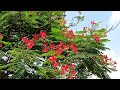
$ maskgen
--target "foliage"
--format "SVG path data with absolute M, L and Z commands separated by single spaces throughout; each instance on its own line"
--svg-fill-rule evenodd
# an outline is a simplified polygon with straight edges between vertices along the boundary
M 98 30 L 97 31 L 98 23 L 92 21 L 91 24 L 92 27 L 84 27 L 83 30 L 78 31 L 74 33 L 73 32 L 72 30 L 69 30 L 70 26 L 76 25 L 72 23 L 68 28 L 65 24 L 66 22 L 64 19 L 64 12 L 62 11 L 11 11 L 7 11 L 5 12 L 1 11 L 0 16 L 0 22 L 1 20 L 0 26 L 1 30 L 0 31 L 2 33 L 0 36 L 1 40 L 0 41 L 1 45 L 6 44 L 3 46 L 1 46 L 0 57 L 0 78 L 19 79 L 86 79 L 92 75 L 95 75 L 102 79 L 108 79 L 110 78 L 107 72 L 110 72 L 115 71 L 115 64 L 118 64 L 110 58 L 109 58 L 101 52 L 110 48 L 105 47 L 105 43 L 111 40 L 107 39 L 106 33 L 106 29 L 103 28 Z M 74 18 L 78 18 L 78 22 L 83 20 L 84 16 L 77 16 Z

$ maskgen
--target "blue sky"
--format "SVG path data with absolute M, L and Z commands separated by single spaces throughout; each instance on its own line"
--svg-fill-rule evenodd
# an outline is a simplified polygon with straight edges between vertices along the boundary
M 119 12 L 109 11 L 82 11 L 82 15 L 85 16 L 84 21 L 80 22 L 78 25 L 73 28 L 72 27 L 73 31 L 84 29 L 83 28 L 84 26 L 88 26 L 86 27 L 90 26 L 90 22 L 94 20 L 96 22 L 101 22 L 102 20 L 102 22 L 99 27 L 103 28 L 107 28 L 105 27 L 108 26 L 108 30 L 112 25 L 116 25 L 120 19 L 120 12 L 118 11 Z M 119 43 L 120 39 L 119 41 L 120 37 L 120 24 L 115 30 L 110 32 L 107 34 L 109 40 L 110 38 L 111 42 L 107 43 L 106 46 L 111 47 L 109 48 L 113 51 L 108 52 L 107 50 L 107 55 L 108 53 L 111 58 L 114 53 L 113 59 L 114 57 L 117 61 L 119 59 L 118 63 L 120 60 L 120 41 Z M 78 12 L 76 11 L 68 11 L 66 12 L 67 18 L 66 16 L 67 23 L 69 23 L 72 17 L 76 16 L 77 14 L 78 16 Z M 119 74 L 115 73 L 117 74 L 114 74 L 112 78 L 116 78 L 115 77 L 120 79 L 120 73 L 119 71 Z M 120 71 L 120 67 L 119 70 Z
M 101 22 L 102 20 L 102 22 L 99 27 L 104 28 L 102 27 L 106 28 L 108 25 L 108 29 L 112 26 L 109 21 L 110 21 L 110 17 L 112 16 L 112 11 L 83 11 L 82 14 L 83 15 L 85 16 L 84 21 L 80 22 L 76 27 L 72 28 L 74 31 L 79 30 L 80 30 L 85 26 L 90 26 L 90 22 L 93 20 L 97 22 Z M 120 27 L 120 26 L 115 29 L 115 30 L 108 33 L 108 38 L 112 41 L 106 44 L 106 45 L 110 47 L 115 50 L 116 53 L 119 53 L 120 56 L 120 48 L 119 50 L 120 44 L 119 40 L 120 38 L 120 34 L 119 36 L 120 32 L 120 29 L 119 31 Z M 70 22 L 71 18 L 79 14 L 78 13 L 77 11 L 69 11 L 65 14 L 67 14 L 66 20 L 67 18 L 68 24 Z

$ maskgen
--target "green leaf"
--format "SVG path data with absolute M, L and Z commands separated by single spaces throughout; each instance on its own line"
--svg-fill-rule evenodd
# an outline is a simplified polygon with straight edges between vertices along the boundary
M 11 78 L 12 79 L 20 79 L 24 73 L 25 71 L 25 69 L 23 65 L 22 67 L 20 67 L 17 71 Z
M 3 69 L 8 67 L 12 65 L 14 65 L 14 63 L 9 63 L 11 64 L 8 64 L 0 66 L 0 69 Z
M 102 43 L 106 42 L 110 42 L 110 40 L 108 39 L 103 39 L 99 42 L 104 42 Z
M 55 54 L 55 52 L 53 51 L 49 51 L 49 52 L 41 54 L 40 56 L 50 56 Z
M 45 60 L 44 64 L 49 64 L 50 63 L 49 60 Z
M 2 43 L 6 45 L 11 45 L 11 43 L 9 42 L 4 41 L 0 41 Z
M 62 59 L 66 56 L 63 55 L 59 55 L 61 56 L 57 56 L 57 58 Z
M 74 33 L 78 34 L 82 34 L 88 32 L 84 30 L 80 31 L 77 31 Z
M 58 40 L 66 41 L 66 37 L 64 37 L 61 35 L 55 35 L 55 39 Z
M 42 75 L 46 74 L 46 70 L 45 69 L 41 67 L 41 69 L 40 67 L 38 73 Z
M 60 30 L 56 28 L 52 28 L 51 30 L 53 33 L 57 33 L 60 34 Z
M 32 25 L 33 28 L 40 28 L 40 27 L 36 25 Z
M 95 31 L 97 32 L 101 32 L 102 33 L 106 31 L 106 29 L 102 28 L 102 29 Z

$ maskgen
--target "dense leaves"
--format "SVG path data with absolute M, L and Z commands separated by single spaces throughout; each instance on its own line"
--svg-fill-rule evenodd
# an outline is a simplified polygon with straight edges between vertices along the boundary
M 107 37 L 106 33 L 106 29 L 102 28 L 103 29 L 97 29 L 98 25 L 95 21 L 91 21 L 91 27 L 83 27 L 83 30 L 78 31 L 74 33 L 70 30 L 68 26 L 66 26 L 66 21 L 64 18 L 64 12 L 62 11 L 9 11 L 3 12 L 3 10 L 0 14 L 0 22 L 1 20 L 0 26 L 1 30 L 0 39 L 0 78 L 19 79 L 86 79 L 90 77 L 91 75 L 95 75 L 100 78 L 103 79 L 108 79 L 110 78 L 108 74 L 106 73 L 110 72 L 115 71 L 115 65 L 118 63 L 114 61 L 113 62 L 112 58 L 109 58 L 101 52 L 109 48 L 105 47 L 105 43 L 109 41 L 110 41 Z M 83 16 L 77 16 L 74 18 L 78 18 L 79 22 L 83 20 Z M 71 25 L 69 26 L 73 26 L 75 25 Z

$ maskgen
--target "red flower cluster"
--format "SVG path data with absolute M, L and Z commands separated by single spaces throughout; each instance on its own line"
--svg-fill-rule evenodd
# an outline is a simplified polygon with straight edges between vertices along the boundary
M 45 47 L 43 48 L 42 52 L 48 52 L 48 42 L 45 42 L 43 46 Z
M 38 34 L 33 34 L 33 40 L 38 40 L 40 38 L 43 40 L 48 37 L 48 36 L 45 31 L 40 31 L 40 33 Z
M 70 68 L 73 69 L 74 69 L 74 67 L 73 63 L 70 63 Z
M 33 38 L 29 40 L 27 39 L 29 38 L 23 37 L 22 40 L 27 46 L 27 48 L 31 49 L 34 45 L 35 47 L 34 40 L 38 40 L 40 37 L 42 41 L 43 40 L 47 37 L 47 35 L 45 31 L 40 31 L 40 33 L 38 34 L 33 34 Z M 45 47 L 43 51 L 43 52 L 47 52 L 48 51 L 46 47 Z
M 52 66 L 54 67 L 52 68 L 56 68 L 59 67 L 60 64 L 58 62 L 54 62 Z
M 57 55 L 61 55 L 64 49 L 63 46 L 63 42 L 61 40 L 60 43 L 54 47 L 56 48 L 52 49 L 55 51 Z
M 49 58 L 51 65 L 52 63 L 53 68 L 57 68 L 59 65 L 59 63 L 55 61 L 58 59 L 54 56 L 50 56 Z
M 70 50 L 71 48 L 73 52 L 78 53 L 77 47 L 75 43 L 74 45 L 73 42 L 70 42 L 69 44 Z
M 66 37 L 71 38 L 75 38 L 76 37 L 73 32 L 74 31 L 70 30 L 64 29 L 66 30 L 62 30 L 61 33 Z
M 30 40 L 27 39 L 29 38 L 23 37 L 22 40 L 27 46 L 28 49 L 31 49 L 34 45 L 35 47 L 34 41 L 32 39 Z
M 117 64 L 117 62 L 112 60 L 112 58 L 108 58 L 108 57 L 109 56 L 100 54 L 100 56 L 102 59 L 101 63 L 103 64 L 106 63 L 112 63 L 113 65 Z
M 39 34 L 33 34 L 33 40 L 37 40 L 41 37 L 40 36 Z
M 83 34 L 85 33 L 81 34 L 82 37 L 86 36 Z
M 93 21 L 95 20 L 91 21 L 91 24 L 93 25 L 97 24 Z
M 75 78 L 77 73 L 76 72 L 74 69 L 74 67 L 73 63 L 70 63 L 70 67 L 71 71 L 70 69 L 71 78 Z
M 95 34 L 94 33 L 93 38 L 97 41 L 95 42 L 100 42 L 100 37 L 99 37 Z
M 83 30 L 87 31 L 88 29 L 88 32 L 92 32 L 92 29 L 87 27 L 84 27 Z
M 66 64 L 61 67 L 60 75 L 62 75 L 67 72 L 68 72 L 68 64 L 67 66 Z
M 42 40 L 43 40 L 48 37 L 48 36 L 45 31 L 40 31 L 40 34 L 39 34 Z
M 53 44 L 53 43 L 48 46 L 48 42 L 47 44 L 44 44 L 44 47 L 42 51 L 44 52 L 48 52 L 48 48 L 52 51 L 54 51 L 57 55 L 61 55 L 63 52 L 64 51 L 70 49 L 74 52 L 77 53 L 78 52 L 77 47 L 76 45 L 71 42 L 70 42 L 69 46 L 68 44 L 64 44 L 61 40 L 60 43 L 57 45 Z
M 49 59 L 51 63 L 57 62 L 56 61 L 57 58 L 54 56 L 50 56 Z
M 75 70 L 74 71 L 74 67 L 73 63 L 69 63 L 71 64 L 69 66 L 65 64 L 65 65 L 61 67 L 60 75 L 62 75 L 68 72 L 72 75 L 71 76 L 67 76 L 67 80 L 69 77 L 69 79 L 77 76 L 75 75 L 77 74 Z M 70 69 L 70 73 L 69 71 Z

